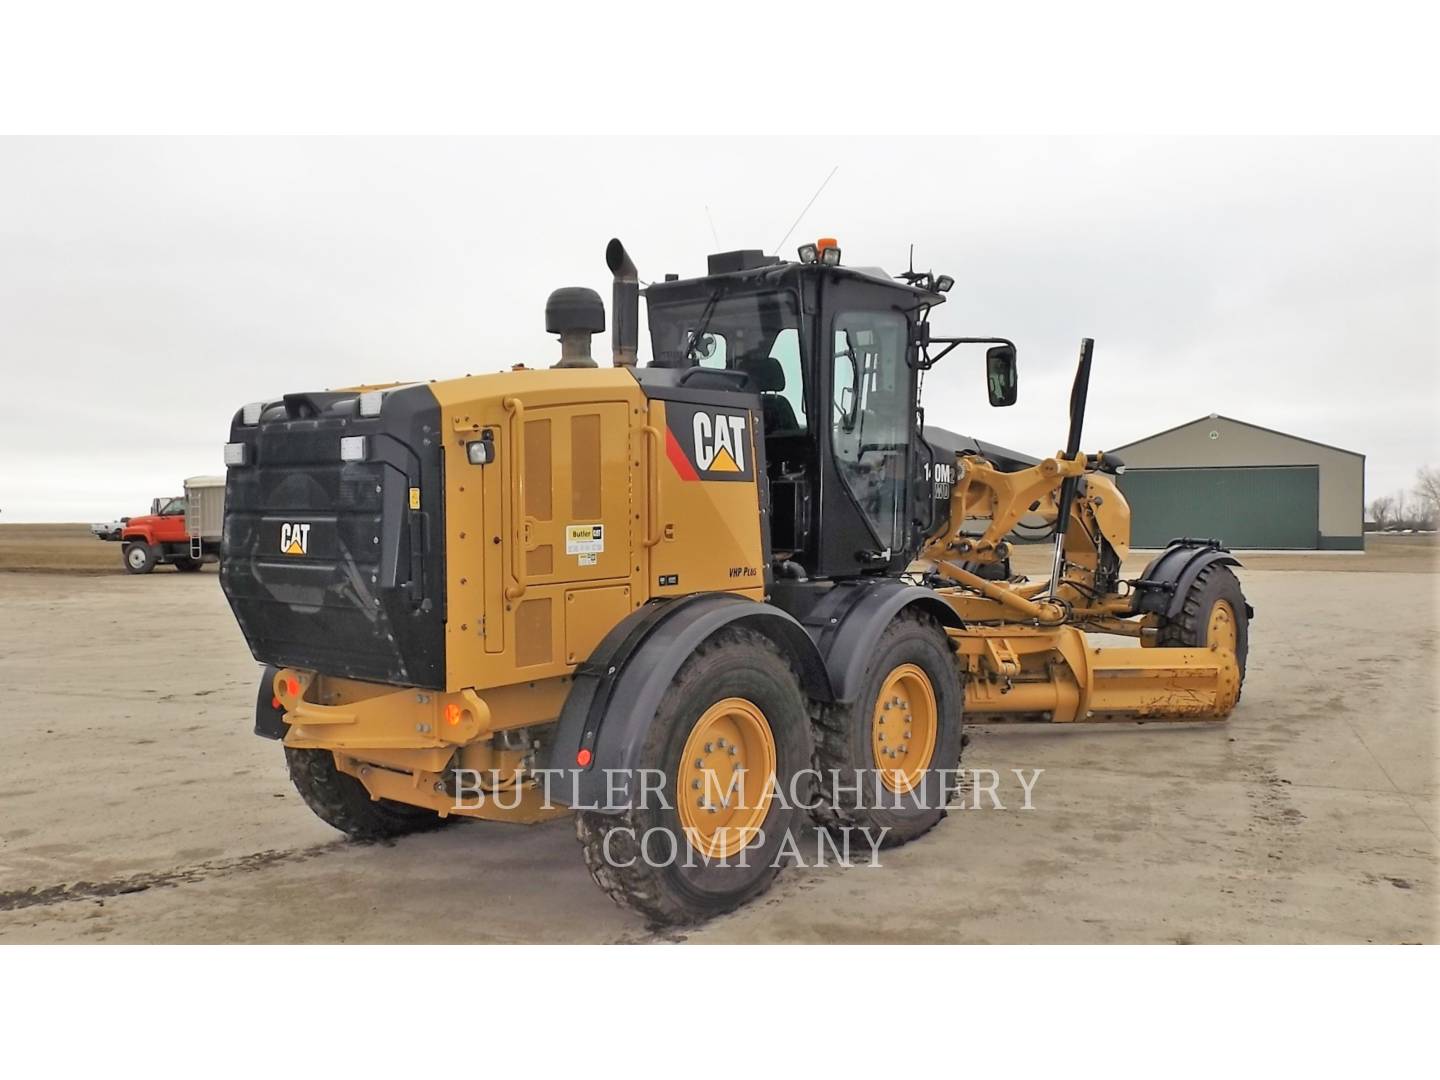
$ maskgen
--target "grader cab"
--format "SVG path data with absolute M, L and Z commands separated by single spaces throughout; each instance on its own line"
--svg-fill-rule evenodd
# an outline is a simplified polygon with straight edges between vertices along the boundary
M 287 395 L 240 409 L 230 431 L 222 585 L 255 657 L 266 666 L 257 701 L 255 732 L 282 741 L 294 784 L 318 816 L 353 837 L 393 836 L 467 817 L 532 822 L 572 813 L 591 876 L 618 901 L 663 924 L 695 921 L 736 906 L 768 887 L 806 813 L 827 829 L 861 828 L 887 846 L 915 839 L 942 819 L 957 783 L 963 721 L 1222 720 L 1236 704 L 1243 678 L 1250 610 L 1219 542 L 1179 539 L 1128 581 L 1129 510 L 1113 478 L 1121 463 L 1080 449 L 1092 343 L 1083 343 L 1065 450 L 1034 465 L 944 450 L 924 437 L 923 374 L 961 346 L 986 345 L 984 378 L 992 406 L 1017 400 L 1016 347 L 1006 339 L 934 337 L 929 318 L 953 283 L 943 276 L 846 267 L 835 241 L 820 240 L 789 262 L 751 250 L 711 256 L 706 276 L 658 281 L 645 288 L 652 360 L 639 366 L 639 272 L 619 241 L 611 241 L 613 366 L 597 366 L 589 343 L 605 326 L 604 304 L 590 289 L 558 289 L 547 306 L 546 329 L 562 341 L 558 364 L 447 380 Z M 1010 573 L 1010 536 L 1021 524 L 1053 532 L 1052 573 L 1033 583 Z M 1133 646 L 1095 643 L 1088 634 L 1130 636 Z

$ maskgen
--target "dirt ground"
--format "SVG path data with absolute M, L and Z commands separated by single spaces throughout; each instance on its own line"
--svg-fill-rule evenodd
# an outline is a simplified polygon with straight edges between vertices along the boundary
M 65 568 L 64 551 L 34 549 L 59 538 L 73 572 L 0 572 L 0 687 L 7 752 L 0 756 L 0 942 L 644 942 L 1434 942 L 1437 937 L 1437 548 L 1433 537 L 1378 537 L 1364 555 L 1244 556 L 1243 584 L 1257 610 L 1244 700 L 1227 724 L 975 728 L 965 765 L 1000 771 L 1003 809 L 958 810 L 922 841 L 881 855 L 881 865 L 786 870 L 774 890 L 747 908 L 695 930 L 655 935 L 590 883 L 568 821 L 532 828 L 473 822 L 391 844 L 349 844 L 312 816 L 288 783 L 278 746 L 249 734 L 258 671 L 230 616 L 214 572 L 133 577 L 120 573 L 118 549 L 68 527 L 0 526 L 0 567 Z M 1031 811 L 1009 769 L 1038 770 Z M 1036 570 L 1044 558 L 1030 551 L 1020 564 Z

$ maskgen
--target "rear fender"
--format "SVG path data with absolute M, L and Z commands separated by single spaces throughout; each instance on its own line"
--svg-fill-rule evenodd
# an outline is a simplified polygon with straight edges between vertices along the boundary
M 617 813 L 627 809 L 643 743 L 664 694 L 687 659 L 707 638 L 728 627 L 744 627 L 764 634 L 786 652 L 798 672 L 805 694 L 826 702 L 832 697 L 827 671 L 811 639 L 791 615 L 774 606 L 726 593 L 706 593 L 645 605 L 626 618 L 605 637 L 588 660 L 576 669 L 573 685 L 556 726 L 556 737 L 551 749 L 547 782 L 549 800 L 581 808 Z
M 1202 570 L 1211 565 L 1243 565 L 1216 540 L 1187 539 L 1174 541 L 1147 566 L 1141 578 L 1134 583 L 1137 593 L 1136 612 L 1161 614 L 1168 619 L 1179 616 L 1187 592 Z M 1247 617 L 1253 617 L 1253 609 L 1247 604 Z

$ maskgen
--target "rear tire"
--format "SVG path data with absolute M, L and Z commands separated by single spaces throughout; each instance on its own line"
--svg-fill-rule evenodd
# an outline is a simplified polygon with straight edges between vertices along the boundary
M 1158 628 L 1157 643 L 1159 647 L 1210 647 L 1215 636 L 1222 645 L 1233 641 L 1242 690 L 1248 652 L 1248 626 L 1250 610 L 1238 580 L 1228 565 L 1212 564 L 1202 569 L 1185 594 L 1180 611 L 1174 619 L 1165 622 Z
M 910 610 L 897 617 L 881 636 L 854 703 L 822 706 L 815 720 L 816 766 L 820 773 L 820 809 L 811 812 L 817 823 L 832 828 L 889 829 L 880 844 L 895 847 L 925 834 L 946 816 L 946 805 L 954 790 L 963 743 L 962 718 L 963 695 L 954 655 L 943 629 L 930 617 Z M 904 707 L 884 708 L 900 697 Z M 916 753 L 928 744 L 929 754 Z
M 373 800 L 360 780 L 338 770 L 332 751 L 313 749 L 299 749 L 286 746 L 284 750 L 291 781 L 307 805 L 322 820 L 354 840 L 386 839 L 437 828 L 455 819 L 441 817 L 431 810 L 386 800 Z
M 805 699 L 789 662 L 767 637 L 739 629 L 720 632 L 691 655 L 666 691 L 645 738 L 637 765 L 664 774 L 662 791 L 649 793 L 645 804 L 614 815 L 585 810 L 576 814 L 577 833 L 591 877 L 618 905 L 636 911 L 657 925 L 695 923 L 734 909 L 768 888 L 779 871 L 780 849 L 804 821 L 799 805 L 810 801 L 810 790 L 796 791 L 813 754 Z M 711 812 L 704 786 L 694 788 L 702 769 L 715 772 L 717 790 L 727 788 L 733 767 L 742 767 L 742 788 Z M 768 801 L 750 784 L 771 782 L 761 771 L 773 771 L 774 787 Z M 708 838 L 702 830 L 722 825 L 735 831 Z M 729 732 L 731 738 L 710 737 L 712 731 Z M 744 830 L 758 829 L 746 843 Z
M 202 569 L 202 561 L 189 557 L 181 557 L 174 560 L 174 564 L 179 571 L 184 572 L 196 572 Z
M 122 551 L 122 561 L 127 572 L 134 574 L 147 574 L 153 571 L 158 560 L 154 550 L 151 546 L 143 541 L 132 541 L 124 544 Z

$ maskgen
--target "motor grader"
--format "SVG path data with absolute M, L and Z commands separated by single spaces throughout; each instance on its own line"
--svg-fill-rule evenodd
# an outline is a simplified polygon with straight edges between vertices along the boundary
M 809 812 L 825 829 L 866 828 L 892 846 L 919 837 L 944 817 L 962 752 L 962 722 L 1220 721 L 1241 694 L 1250 614 L 1227 551 L 1214 540 L 1178 539 L 1128 581 L 1129 509 L 1116 481 L 1121 462 L 1079 449 L 1093 346 L 1083 342 L 1065 450 L 1031 465 L 926 430 L 920 383 L 953 350 L 982 345 L 989 403 L 1005 407 L 1017 400 L 1016 347 L 1008 339 L 935 336 L 929 319 L 953 283 L 941 275 L 846 266 L 835 241 L 820 240 L 787 261 L 747 249 L 710 256 L 706 275 L 645 286 L 652 360 L 638 365 L 641 282 L 620 241 L 611 241 L 613 367 L 594 363 L 590 339 L 605 328 L 604 304 L 591 289 L 558 289 L 547 302 L 546 329 L 561 339 L 558 363 L 444 380 L 288 394 L 237 411 L 228 444 L 222 586 L 263 674 L 254 731 L 282 742 L 293 784 L 320 818 L 354 838 L 392 837 L 467 817 L 532 823 L 571 813 L 591 876 L 616 900 L 658 923 L 692 922 L 732 908 L 767 888 L 778 870 L 777 852 Z M 1052 571 L 1033 583 L 1009 572 L 1013 534 L 1052 535 Z

